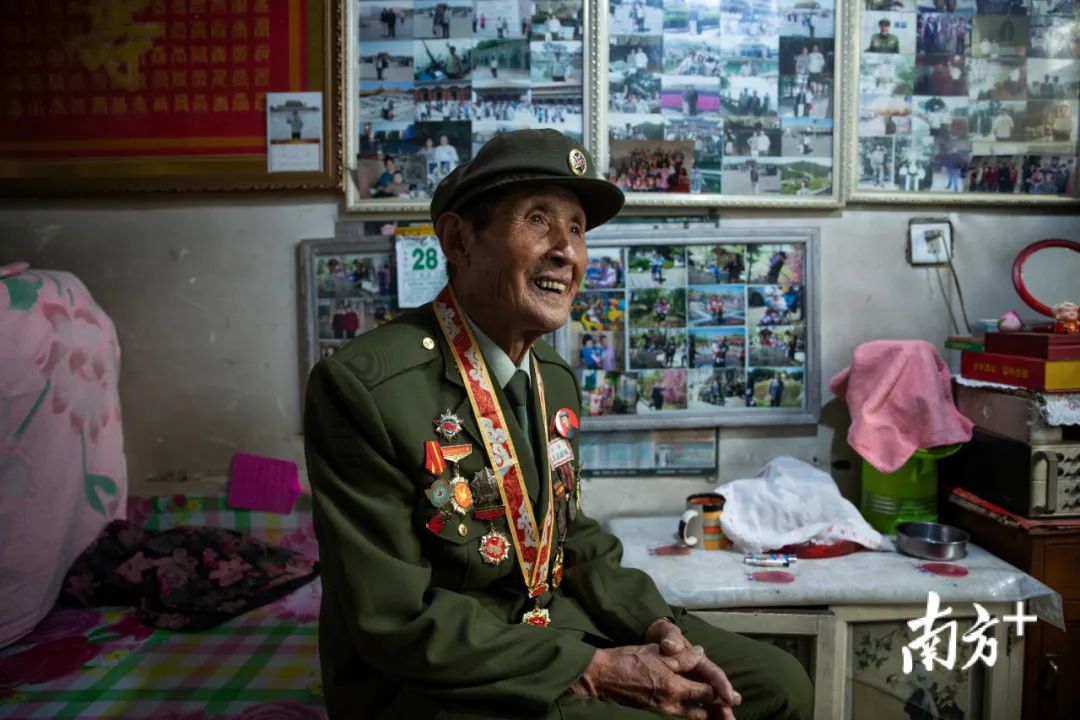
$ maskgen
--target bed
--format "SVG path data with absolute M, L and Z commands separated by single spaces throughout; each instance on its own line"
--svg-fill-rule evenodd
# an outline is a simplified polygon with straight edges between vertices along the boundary
M 183 633 L 139 625 L 133 608 L 54 608 L 29 636 L 0 651 L 0 718 L 110 718 L 168 720 L 322 720 L 326 717 L 322 698 L 317 647 L 317 620 L 322 586 L 318 578 L 282 598 L 210 630 Z M 149 529 L 163 530 L 182 525 L 202 525 L 234 529 L 316 558 L 317 548 L 311 526 L 310 496 L 300 496 L 292 513 L 286 515 L 227 509 L 225 497 L 172 495 L 128 499 L 128 518 Z

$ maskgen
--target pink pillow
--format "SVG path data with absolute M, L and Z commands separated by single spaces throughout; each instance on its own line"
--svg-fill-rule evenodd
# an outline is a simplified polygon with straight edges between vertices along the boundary
M 125 517 L 127 481 L 117 385 L 121 354 L 114 326 L 78 279 L 65 272 L 28 270 L 24 264 L 0 267 L 0 368 L 0 488 L 0 648 L 28 633 L 52 609 L 68 567 L 110 520 Z

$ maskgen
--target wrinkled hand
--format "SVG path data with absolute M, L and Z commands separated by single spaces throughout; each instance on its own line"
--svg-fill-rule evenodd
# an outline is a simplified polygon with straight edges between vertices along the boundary
M 653 708 L 672 716 L 692 720 L 708 720 L 710 711 L 705 708 L 715 699 L 711 685 L 683 676 L 694 671 L 704 657 L 704 650 L 696 645 L 674 655 L 663 655 L 657 644 L 597 650 L 585 673 L 569 689 L 574 693 L 614 701 L 628 706 Z
M 661 618 L 651 623 L 647 629 L 643 639 L 646 644 L 658 644 L 663 655 L 674 655 L 692 646 L 682 633 L 681 629 L 667 618 Z
M 708 684 L 714 691 L 714 700 L 708 706 L 710 720 L 735 720 L 731 708 L 741 704 L 741 695 L 735 691 L 723 670 L 702 653 L 702 659 L 695 667 L 682 674 L 689 679 Z M 660 618 L 652 623 L 646 631 L 644 638 L 647 643 L 657 643 L 663 655 L 674 656 L 694 646 L 683 635 L 680 628 L 666 618 Z

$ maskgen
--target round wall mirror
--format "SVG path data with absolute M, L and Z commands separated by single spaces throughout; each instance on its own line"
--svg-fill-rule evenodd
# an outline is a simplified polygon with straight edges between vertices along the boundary
M 1062 239 L 1047 239 L 1033 243 L 1022 250 L 1013 263 L 1012 274 L 1013 284 L 1021 298 L 1028 306 L 1043 315 L 1053 317 L 1052 306 L 1063 301 L 1080 302 L 1080 242 Z

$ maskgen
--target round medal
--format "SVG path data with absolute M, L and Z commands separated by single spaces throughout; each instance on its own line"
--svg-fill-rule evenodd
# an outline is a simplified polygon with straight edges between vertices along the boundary
M 440 508 L 450 501 L 451 497 L 450 487 L 446 481 L 441 479 L 435 481 L 425 492 L 428 498 L 436 508 Z
M 497 565 L 509 557 L 510 542 L 504 535 L 495 529 L 491 529 L 489 532 L 482 536 L 480 541 L 479 552 L 484 562 L 491 565 Z
M 579 420 L 576 414 L 568 408 L 562 408 L 555 413 L 552 423 L 555 432 L 560 436 L 567 439 L 571 439 L 576 436 L 579 428 Z
M 471 508 L 473 504 L 473 498 L 471 489 L 467 481 L 460 476 L 456 476 L 450 483 L 450 488 L 451 496 L 450 501 L 455 511 L 460 514 L 466 514 Z

